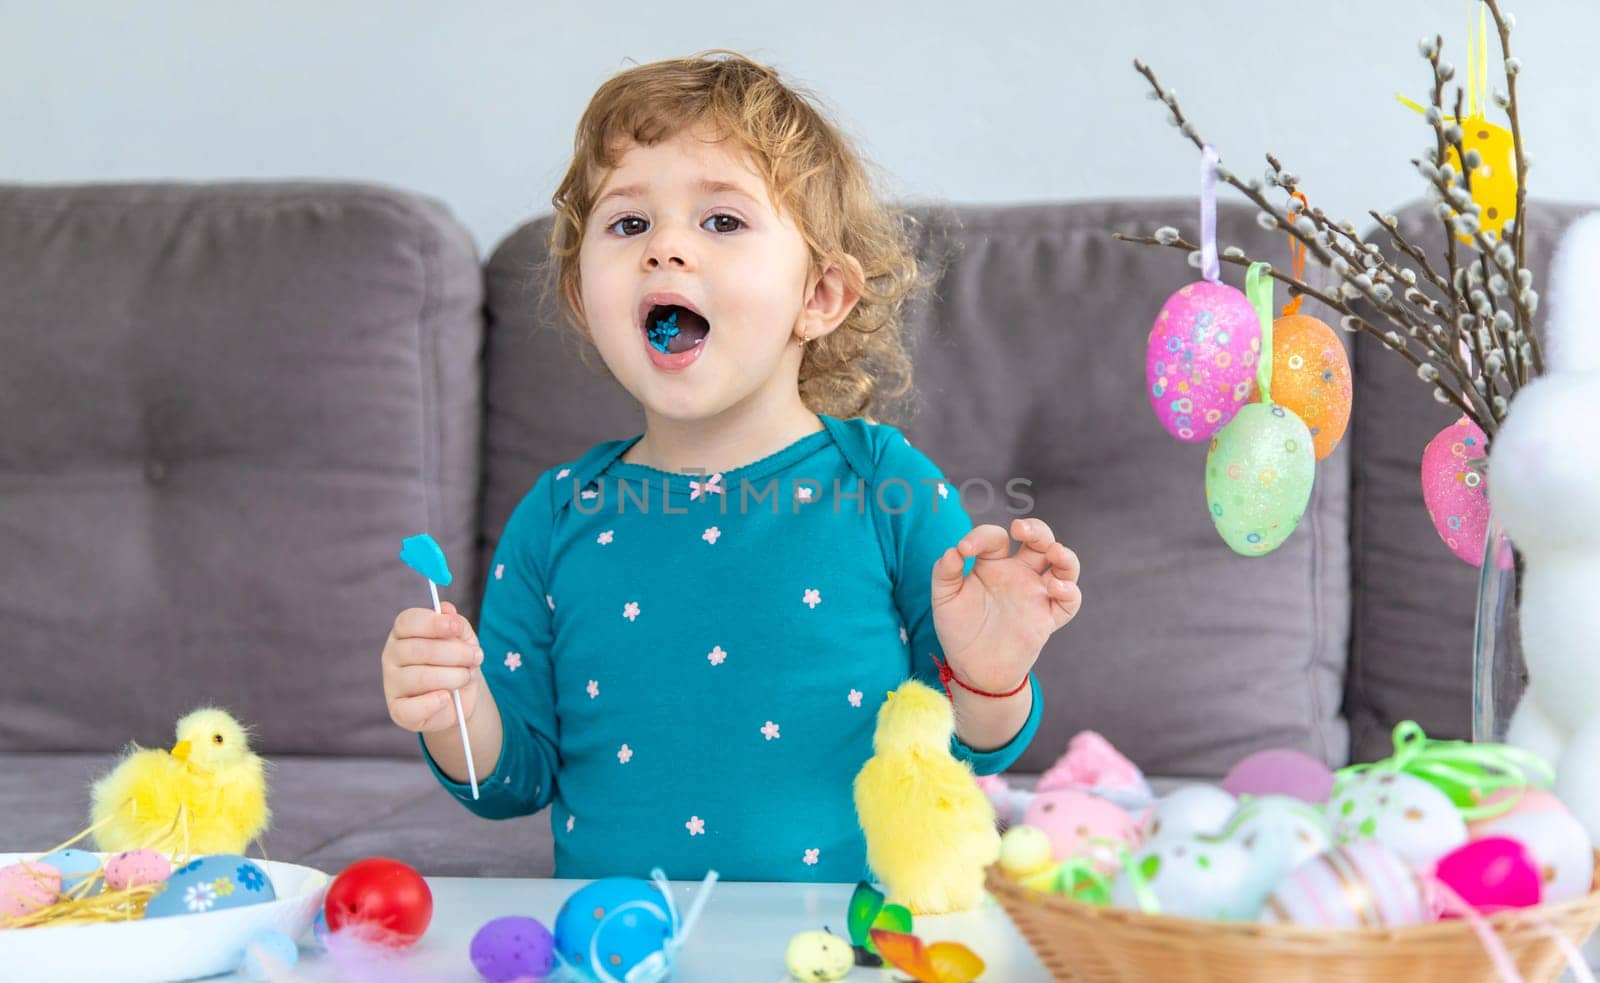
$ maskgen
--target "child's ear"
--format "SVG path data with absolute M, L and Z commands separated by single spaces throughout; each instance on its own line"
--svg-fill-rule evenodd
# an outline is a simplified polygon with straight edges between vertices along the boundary
M 841 260 L 848 268 L 848 272 L 836 264 L 830 265 L 809 280 L 803 309 L 798 326 L 802 341 L 813 341 L 832 332 L 848 315 L 860 298 L 860 288 L 856 285 L 864 283 L 864 272 L 859 262 L 852 256 L 844 255 Z

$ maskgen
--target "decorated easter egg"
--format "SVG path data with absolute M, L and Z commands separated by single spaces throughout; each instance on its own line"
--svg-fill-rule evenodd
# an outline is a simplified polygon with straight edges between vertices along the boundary
M 280 930 L 264 929 L 255 934 L 245 946 L 243 959 L 239 968 L 239 974 L 247 979 L 272 980 L 282 979 L 285 971 L 297 965 L 299 957 L 298 948 L 294 940 Z
M 1293 924 L 1331 928 L 1396 927 L 1426 922 L 1430 913 L 1426 893 L 1417 873 L 1395 853 L 1375 843 L 1352 843 L 1320 854 L 1295 868 L 1270 895 L 1260 913 L 1260 921 L 1271 924 Z
M 1331 833 L 1320 808 L 1302 800 L 1287 796 L 1269 795 L 1245 800 L 1224 830 L 1224 836 L 1243 847 L 1249 854 L 1248 897 L 1253 899 L 1252 912 L 1256 910 L 1287 873 L 1331 847 Z
M 1251 754 L 1234 766 L 1221 783 L 1222 788 L 1234 796 L 1285 795 L 1310 803 L 1323 804 L 1330 798 L 1334 784 L 1333 772 L 1323 762 L 1302 752 L 1290 749 L 1269 749 Z
M 1125 810 L 1110 801 L 1083 790 L 1062 788 L 1040 793 L 1033 798 L 1024 815 L 1024 824 L 1042 831 L 1050 842 L 1053 860 L 1061 861 L 1082 857 L 1095 860 L 1103 870 L 1114 868 L 1120 848 L 1136 845 L 1140 837 L 1135 821 Z
M 1305 422 L 1312 440 L 1315 460 L 1321 460 L 1331 454 L 1345 432 L 1351 412 L 1353 391 L 1350 365 L 1343 345 L 1333 329 L 1319 319 L 1305 315 L 1295 314 L 1279 318 L 1273 323 L 1272 338 L 1273 356 L 1270 391 L 1273 402 L 1285 408 Z
M 1314 477 L 1315 459 L 1310 435 L 1303 421 L 1281 406 L 1254 403 L 1246 405 L 1212 440 L 1207 457 L 1205 491 L 1212 520 L 1223 540 L 1236 552 L 1248 556 L 1264 555 L 1280 546 L 1295 529 L 1309 500 Z
M 1020 879 L 1051 866 L 1053 862 L 1052 842 L 1042 829 L 1027 825 L 1018 825 L 1009 828 L 1001 837 L 999 863 L 1003 871 L 1015 879 Z
M 1583 897 L 1590 892 L 1593 873 L 1593 858 L 1588 835 L 1582 824 L 1558 802 L 1555 809 L 1535 808 L 1469 824 L 1472 837 L 1501 836 L 1513 838 L 1528 848 L 1539 870 L 1543 900 L 1548 903 L 1567 901 Z
M 1553 792 L 1532 786 L 1500 788 L 1480 800 L 1483 808 L 1505 806 L 1494 811 L 1486 817 L 1468 822 L 1469 836 L 1474 839 L 1489 835 L 1489 830 L 1500 820 L 1523 813 L 1545 811 L 1568 812 L 1567 808 Z
M 1353 775 L 1335 792 L 1325 811 L 1338 845 L 1370 840 L 1387 847 L 1402 859 L 1422 869 L 1429 869 L 1439 858 L 1467 841 L 1466 825 L 1458 809 L 1442 791 L 1422 779 L 1400 772 L 1369 770 Z
M 1113 883 L 1111 901 L 1114 906 L 1144 911 L 1141 894 L 1154 901 L 1155 913 L 1205 919 L 1238 920 L 1253 918 L 1256 911 L 1246 897 L 1250 860 L 1247 851 L 1232 841 L 1199 836 L 1183 837 L 1168 835 L 1146 845 L 1129 860 L 1127 868 L 1119 872 Z M 1138 880 L 1143 882 L 1147 892 L 1140 892 Z
M 490 921 L 477 930 L 470 944 L 470 958 L 479 975 L 491 983 L 506 983 L 521 979 L 543 980 L 551 971 L 555 962 L 554 940 L 550 931 L 536 919 L 523 916 L 505 916 Z
M 51 865 L 61 872 L 62 878 L 61 890 L 63 894 L 70 894 L 102 868 L 102 863 L 96 855 L 84 850 L 68 848 L 55 851 L 40 858 L 39 862 Z
M 36 861 L 29 863 L 15 863 L 0 869 L 0 924 L 9 919 L 26 915 L 55 903 L 59 898 L 62 882 L 61 872 L 50 865 Z
M 104 875 L 107 887 L 112 890 L 121 890 L 143 884 L 154 884 L 165 880 L 171 872 L 171 864 L 166 856 L 154 850 L 141 849 L 118 853 L 107 862 Z
M 1430 439 L 1423 453 L 1420 474 L 1424 501 L 1435 529 L 1442 540 L 1458 558 L 1474 566 L 1481 566 L 1490 514 L 1487 479 L 1484 467 L 1487 443 L 1484 433 L 1466 417 L 1462 417 Z
M 432 894 L 427 882 L 415 869 L 400 861 L 384 857 L 368 857 L 347 866 L 330 882 L 324 901 L 324 909 L 330 929 L 336 932 L 352 927 L 370 941 L 398 948 L 413 944 L 426 932 L 433 915 Z
M 1259 316 L 1243 292 L 1226 284 L 1198 281 L 1179 289 L 1164 303 L 1150 331 L 1147 353 L 1147 394 L 1158 418 L 1171 435 L 1185 441 L 1205 441 L 1228 422 L 1244 404 L 1250 392 L 1260 353 L 1261 333 Z
M 258 864 L 239 855 L 218 854 L 200 857 L 172 871 L 163 888 L 150 899 L 146 908 L 146 918 L 158 918 L 242 907 L 276 900 L 272 882 Z
M 1144 819 L 1143 827 L 1146 840 L 1153 840 L 1159 837 L 1186 837 L 1219 833 L 1237 809 L 1237 800 L 1222 789 L 1209 785 L 1198 784 L 1183 787 L 1158 800 Z
M 810 931 L 797 934 L 790 941 L 786 949 L 785 964 L 792 978 L 803 981 L 834 981 L 842 979 L 850 973 L 855 963 L 855 956 L 849 941 L 826 931 Z
M 1490 912 L 1510 908 L 1532 907 L 1540 903 L 1542 890 L 1540 874 L 1534 857 L 1521 842 L 1504 835 L 1467 842 L 1439 859 L 1434 872 L 1435 876 L 1471 907 L 1482 912 Z
M 637 878 L 613 877 L 595 881 L 570 895 L 558 913 L 554 928 L 555 945 L 562 958 L 585 973 L 595 974 L 594 960 L 598 959 L 604 972 L 618 979 L 624 978 L 633 967 L 651 960 L 664 962 L 663 951 L 674 930 L 668 904 L 656 884 Z
M 1489 121 L 1480 115 L 1460 120 L 1463 148 L 1468 151 L 1477 150 L 1481 161 L 1471 176 L 1471 200 L 1481 208 L 1478 214 L 1480 227 L 1492 239 L 1499 238 L 1505 224 L 1515 216 L 1516 196 L 1518 184 L 1515 164 L 1514 141 L 1511 131 Z M 1460 174 L 1464 169 L 1455 148 L 1447 147 L 1447 162 Z M 1471 237 L 1458 234 L 1457 238 L 1463 242 L 1471 242 Z

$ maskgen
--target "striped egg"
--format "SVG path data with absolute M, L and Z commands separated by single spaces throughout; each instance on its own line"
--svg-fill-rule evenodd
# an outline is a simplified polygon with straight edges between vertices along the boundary
M 1431 919 L 1425 889 L 1417 873 L 1393 852 L 1374 843 L 1354 843 L 1321 854 L 1295 868 L 1269 896 L 1258 918 L 1263 923 L 1342 929 L 1392 927 L 1419 924 Z

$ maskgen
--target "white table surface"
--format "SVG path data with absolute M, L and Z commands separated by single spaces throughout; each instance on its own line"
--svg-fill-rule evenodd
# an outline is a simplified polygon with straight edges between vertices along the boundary
M 811 885 L 772 883 L 718 882 L 681 955 L 675 980 L 685 983 L 774 983 L 788 979 L 783 956 L 790 937 L 800 932 L 828 927 L 837 935 L 847 936 L 846 909 L 854 884 Z M 587 881 L 575 880 L 428 878 L 434 901 L 434 917 L 427 932 L 417 944 L 385 968 L 385 981 L 481 981 L 469 959 L 469 943 L 479 926 L 506 914 L 535 917 L 550 928 L 564 900 Z M 988 899 L 980 909 L 962 914 L 915 918 L 915 932 L 927 942 L 950 940 L 966 943 L 988 964 L 983 980 L 998 983 L 1049 983 L 1049 976 L 998 904 Z M 294 979 L 308 982 L 343 980 L 327 956 L 303 946 Z M 867 983 L 904 978 L 902 974 L 857 968 L 845 979 Z M 684 912 L 699 884 L 673 883 L 675 904 Z M 238 980 L 237 975 L 213 979 Z

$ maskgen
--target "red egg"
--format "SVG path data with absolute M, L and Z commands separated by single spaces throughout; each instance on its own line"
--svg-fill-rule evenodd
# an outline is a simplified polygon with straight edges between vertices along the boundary
M 420 874 L 404 863 L 389 858 L 367 858 L 350 865 L 334 878 L 327 891 L 324 908 L 329 930 L 352 929 L 370 940 L 398 947 L 409 946 L 423 935 L 431 921 L 433 906 L 430 888 Z
M 1476 910 L 1486 912 L 1535 906 L 1540 903 L 1542 894 L 1541 876 L 1537 863 L 1522 843 L 1508 837 L 1497 836 L 1468 842 L 1438 860 L 1434 875 Z

